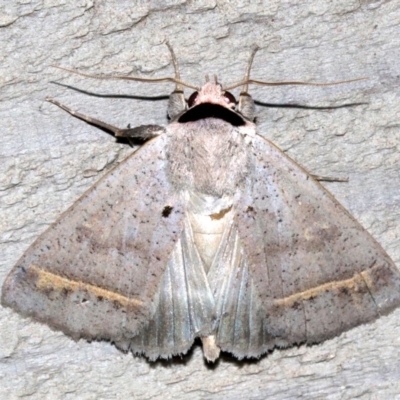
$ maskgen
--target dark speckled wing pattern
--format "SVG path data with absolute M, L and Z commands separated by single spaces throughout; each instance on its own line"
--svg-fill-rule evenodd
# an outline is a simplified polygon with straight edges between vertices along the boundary
M 3 287 L 2 304 L 13 308 L 25 316 L 30 316 L 70 335 L 74 338 L 105 339 L 121 343 L 139 331 L 155 311 L 156 293 L 171 254 L 183 230 L 184 210 L 179 200 L 175 197 L 166 177 L 165 135 L 161 135 L 147 143 L 120 164 L 85 194 L 54 223 L 26 252 L 9 275 Z
M 380 246 L 326 190 L 299 166 L 268 141 L 260 137 L 255 137 L 253 144 L 254 177 L 235 206 L 235 215 L 223 241 L 213 269 L 209 273 L 217 298 L 218 310 L 217 343 L 223 350 L 231 352 L 240 357 L 259 356 L 274 347 L 284 347 L 298 343 L 316 343 L 336 335 L 350 328 L 375 319 L 391 311 L 400 304 L 400 276 L 396 267 Z
M 109 339 L 122 349 L 145 354 L 151 359 L 164 358 L 187 352 L 196 337 L 215 336 L 217 346 L 239 357 L 257 357 L 275 347 L 283 347 L 298 343 L 315 343 L 334 336 L 343 331 L 387 313 L 400 304 L 400 275 L 394 264 L 379 245 L 318 182 L 272 144 L 259 136 L 252 138 L 252 157 L 253 172 L 235 204 L 210 269 L 207 273 L 194 243 L 192 228 L 182 196 L 175 194 L 167 176 L 165 147 L 168 136 L 162 135 L 147 143 L 118 166 L 85 194 L 29 248 L 11 272 L 3 286 L 2 303 L 68 334 L 74 338 Z

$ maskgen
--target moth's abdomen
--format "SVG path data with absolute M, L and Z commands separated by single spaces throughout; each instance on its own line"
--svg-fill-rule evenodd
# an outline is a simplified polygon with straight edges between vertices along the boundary
M 218 212 L 207 215 L 192 213 L 189 216 L 192 227 L 195 245 L 204 264 L 205 270 L 207 273 L 210 268 L 220 244 L 222 236 L 228 223 L 232 217 L 232 207 L 229 207 Z

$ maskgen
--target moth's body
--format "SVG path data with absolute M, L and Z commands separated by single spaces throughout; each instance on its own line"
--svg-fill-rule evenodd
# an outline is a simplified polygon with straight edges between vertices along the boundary
M 196 245 L 207 271 L 210 267 L 221 238 L 227 224 L 231 219 L 234 199 L 242 189 L 245 181 L 251 179 L 249 153 L 249 140 L 246 144 L 246 132 L 248 128 L 233 127 L 229 122 L 214 118 L 207 118 L 199 121 L 182 124 L 175 122 L 166 131 L 168 138 L 167 152 L 169 177 L 174 188 L 179 195 L 185 197 L 187 201 L 187 213 L 192 227 Z
M 186 108 L 186 103 L 178 87 L 181 83 L 177 72 L 177 89 L 170 98 L 172 122 L 165 128 L 152 125 L 122 130 L 74 112 L 56 101 L 51 101 L 76 116 L 113 132 L 116 136 L 152 138 L 89 190 L 48 229 L 24 254 L 10 273 L 3 286 L 2 304 L 61 330 L 74 338 L 110 340 L 120 348 L 145 355 L 152 360 L 187 353 L 196 338 L 202 338 L 206 360 L 214 361 L 223 349 L 239 358 L 260 356 L 273 348 L 322 341 L 362 323 L 371 321 L 400 305 L 400 275 L 396 267 L 380 246 L 317 181 L 271 143 L 257 134 L 252 115 L 255 106 L 245 89 L 237 106 L 231 100 L 232 96 L 217 83 L 206 82 Z M 249 66 L 243 86 L 249 82 Z
M 215 118 L 206 118 L 198 121 L 181 124 L 177 122 L 173 123 L 167 128 L 168 144 L 167 149 L 169 178 L 177 194 L 185 198 L 187 205 L 186 214 L 193 233 L 194 245 L 199 254 L 206 275 L 209 271 L 221 243 L 222 236 L 233 221 L 234 205 L 235 199 L 243 189 L 245 181 L 251 180 L 251 166 L 249 154 L 251 140 L 245 136 L 254 131 L 254 125 L 249 121 L 245 127 L 234 127 L 228 122 Z M 219 352 L 213 337 L 207 341 L 203 340 L 204 349 L 208 359 L 215 359 Z M 217 313 L 215 309 L 214 319 Z

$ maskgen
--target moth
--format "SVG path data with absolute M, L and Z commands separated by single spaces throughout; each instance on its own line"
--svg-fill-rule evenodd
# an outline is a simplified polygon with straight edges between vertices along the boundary
M 253 49 L 243 81 L 224 87 L 215 79 L 198 88 L 181 80 L 175 55 L 169 45 L 175 70 L 175 78 L 110 77 L 114 79 L 176 83 L 168 104 L 169 124 L 165 127 L 151 125 L 121 129 L 75 112 L 52 98 L 48 100 L 79 118 L 112 132 L 117 137 L 143 140 L 144 144 L 92 187 L 32 244 L 8 275 L 2 290 L 2 305 L 61 331 L 75 339 L 109 340 L 122 350 L 144 355 L 153 360 L 187 353 L 196 338 L 201 338 L 205 358 L 213 363 L 223 350 L 239 358 L 258 357 L 276 347 L 317 343 L 388 313 L 400 305 L 400 275 L 395 265 L 381 247 L 317 180 L 270 142 L 258 134 L 254 121 L 255 107 L 247 88 L 250 84 L 273 85 L 273 83 L 250 79 L 250 70 L 257 47 Z M 238 103 L 228 90 L 243 86 Z M 184 86 L 195 90 L 186 102 L 183 90 Z M 305 84 L 301 82 L 278 82 L 277 84 Z

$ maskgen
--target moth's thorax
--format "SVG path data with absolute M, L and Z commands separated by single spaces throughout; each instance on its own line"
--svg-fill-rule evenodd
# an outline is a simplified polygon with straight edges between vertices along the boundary
M 167 131 L 169 138 L 167 147 L 168 173 L 172 186 L 178 191 L 184 190 L 201 193 L 212 196 L 219 197 L 226 195 L 232 195 L 243 186 L 245 180 L 249 175 L 250 164 L 248 144 L 242 131 L 242 127 L 236 127 L 221 119 L 215 118 L 207 118 L 184 123 L 174 122 L 168 126 Z

